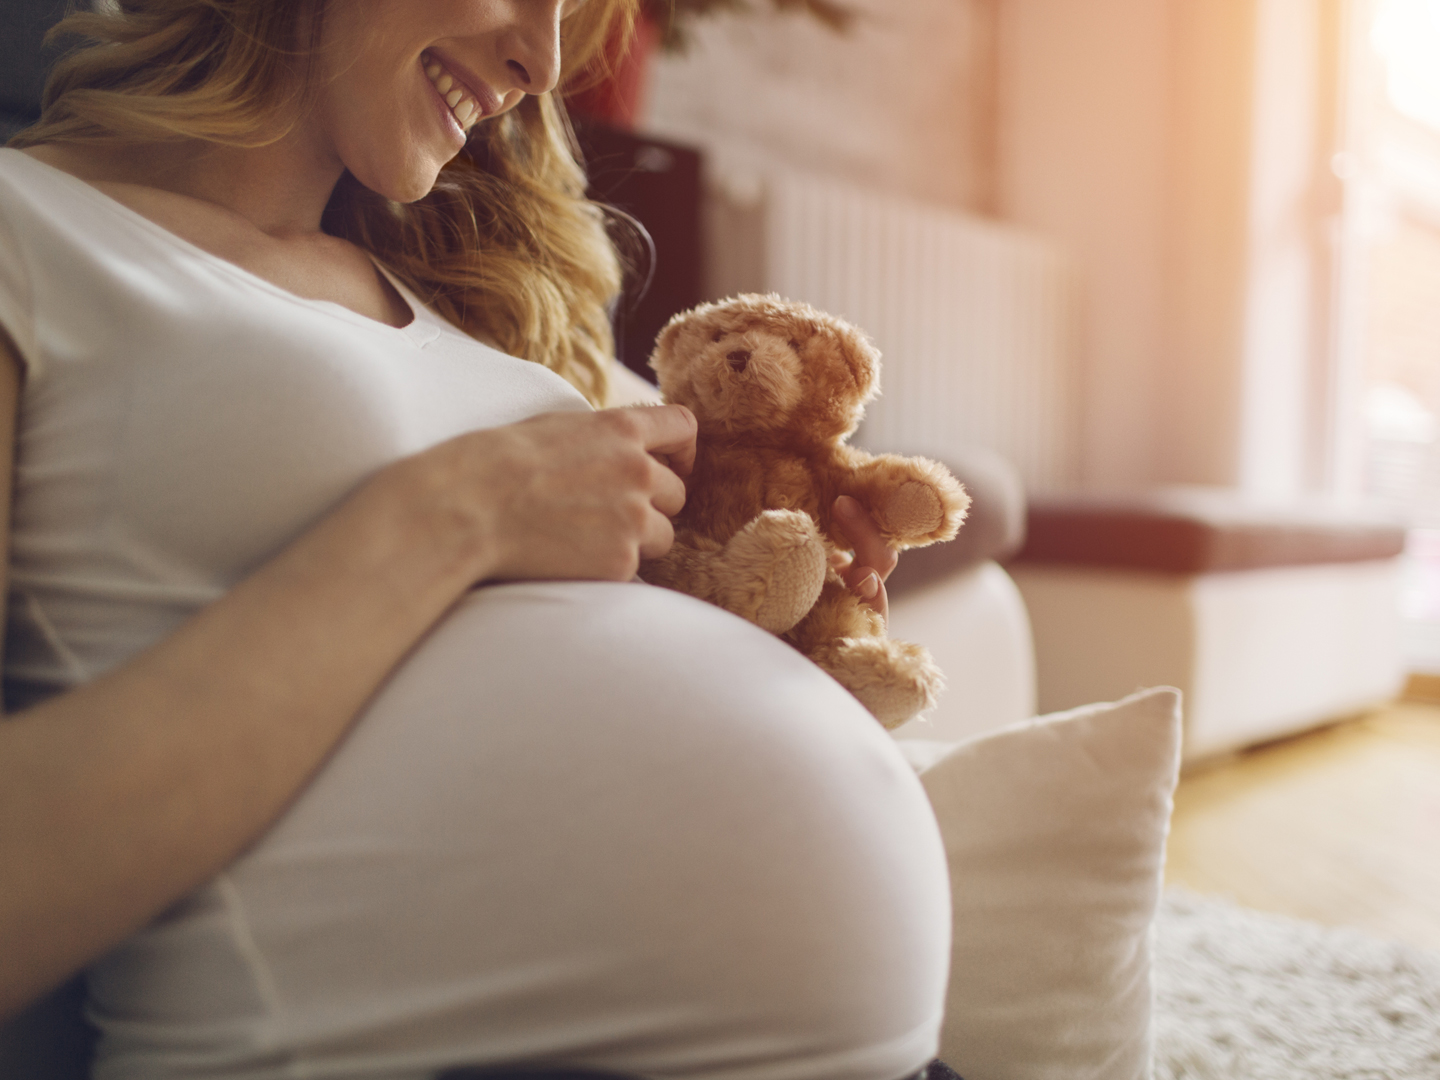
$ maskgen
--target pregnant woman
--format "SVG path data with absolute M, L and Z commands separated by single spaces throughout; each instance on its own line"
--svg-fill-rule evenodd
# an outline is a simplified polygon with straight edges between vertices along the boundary
M 605 399 L 610 340 L 604 312 L 619 272 L 552 93 L 631 12 L 619 0 L 124 0 L 67 23 L 84 42 L 53 74 L 42 119 L 0 153 L 0 442 L 10 448 L 6 719 L 0 733 L 0 1015 L 14 1012 L 88 964 L 99 1077 L 431 1077 L 455 1067 L 560 1067 L 699 1080 L 899 1080 L 934 1054 L 946 975 L 949 911 L 943 851 L 923 791 L 877 724 L 841 688 L 770 635 L 688 597 L 630 582 L 639 558 L 667 550 L 694 447 L 694 419 L 679 406 L 592 410 Z M 860 520 L 851 586 L 880 605 L 892 557 Z

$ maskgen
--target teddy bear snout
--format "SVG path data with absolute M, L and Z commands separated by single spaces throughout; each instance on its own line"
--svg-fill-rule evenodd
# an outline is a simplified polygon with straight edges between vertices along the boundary
M 726 358 L 731 368 L 738 373 L 744 371 L 747 366 L 752 355 L 750 350 L 737 349 L 726 354 Z

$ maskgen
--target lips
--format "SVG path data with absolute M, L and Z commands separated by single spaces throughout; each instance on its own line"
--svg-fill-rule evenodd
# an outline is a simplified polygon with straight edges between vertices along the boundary
M 462 79 L 455 69 L 455 65 L 446 61 L 432 50 L 428 50 L 420 57 L 425 74 L 449 109 L 456 122 L 462 130 L 468 132 L 477 121 L 498 108 L 498 99 L 484 83 L 474 78 Z

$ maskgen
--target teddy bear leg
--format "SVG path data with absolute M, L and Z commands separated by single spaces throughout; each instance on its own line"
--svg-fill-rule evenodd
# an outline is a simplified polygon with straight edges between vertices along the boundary
M 805 616 L 821 593 L 827 567 L 825 548 L 813 519 L 800 511 L 776 510 L 763 512 L 725 544 L 684 530 L 678 532 L 670 552 L 657 559 L 641 561 L 639 576 L 648 583 L 674 589 L 710 602 L 777 634 L 788 631 Z
M 887 730 L 895 728 L 936 703 L 944 679 L 927 650 L 917 644 L 881 638 L 841 639 L 823 647 L 810 657 L 855 696 Z
M 722 584 L 716 603 L 774 633 L 783 633 L 795 626 L 816 603 L 824 583 L 827 565 L 825 549 L 814 520 L 801 511 L 768 510 L 749 523 L 723 547 L 716 572 Z
M 889 730 L 936 704 L 944 679 L 925 647 L 887 638 L 880 616 L 850 593 L 832 572 L 820 600 L 801 624 L 785 638 L 846 688 Z

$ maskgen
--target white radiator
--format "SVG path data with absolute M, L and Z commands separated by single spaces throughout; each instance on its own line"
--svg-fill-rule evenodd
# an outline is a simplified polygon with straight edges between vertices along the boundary
M 1075 286 L 1071 267 L 1058 248 L 1031 235 L 948 209 L 906 201 L 811 177 L 776 172 L 745 198 L 718 192 L 711 200 L 708 292 L 717 297 L 744 291 L 773 291 L 842 316 L 870 333 L 883 354 L 881 399 L 871 404 L 857 442 L 869 448 L 945 456 L 948 450 L 978 445 L 998 451 L 1016 465 L 1031 491 L 1071 487 L 1077 477 L 1075 367 Z

